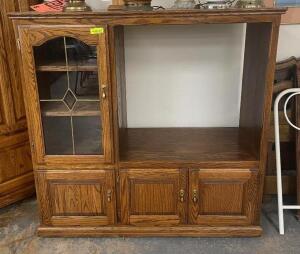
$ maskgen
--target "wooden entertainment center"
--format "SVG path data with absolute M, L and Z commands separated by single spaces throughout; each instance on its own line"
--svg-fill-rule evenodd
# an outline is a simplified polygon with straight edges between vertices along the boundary
M 23 67 L 23 87 L 34 168 L 41 223 L 37 232 L 42 236 L 233 236 L 261 236 L 260 215 L 267 149 L 269 124 L 278 35 L 281 16 L 287 9 L 279 8 L 256 9 L 192 10 L 130 11 L 110 11 L 102 12 L 42 14 L 34 12 L 11 14 L 20 48 L 20 61 Z M 173 128 L 128 128 L 127 123 L 124 48 L 124 26 L 162 25 L 228 24 L 247 23 L 239 127 Z

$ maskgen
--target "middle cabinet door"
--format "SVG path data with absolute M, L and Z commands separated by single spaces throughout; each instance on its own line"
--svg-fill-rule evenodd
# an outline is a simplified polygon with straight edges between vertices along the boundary
M 187 174 L 186 170 L 180 169 L 129 169 L 120 171 L 120 183 L 121 219 L 122 223 L 125 224 L 145 226 L 166 226 L 182 224 L 186 223 L 187 193 Z

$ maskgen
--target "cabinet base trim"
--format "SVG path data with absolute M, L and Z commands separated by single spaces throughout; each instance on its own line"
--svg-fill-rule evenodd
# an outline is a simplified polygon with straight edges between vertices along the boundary
M 21 200 L 32 196 L 35 194 L 35 188 L 34 181 L 33 172 L 30 172 L 15 178 L 3 183 L 0 183 L 0 208 L 4 207 Z
M 32 196 L 35 194 L 35 188 L 34 184 L 32 184 L 27 186 L 26 186 L 19 190 L 16 190 L 10 193 L 3 195 L 5 196 L 0 196 L 0 208 L 7 206 L 16 202 Z
M 146 237 L 150 236 L 169 237 L 176 237 L 180 236 L 185 237 L 252 237 L 261 236 L 262 232 L 262 228 L 259 226 L 235 227 L 209 227 L 189 226 L 167 227 L 142 227 L 124 226 L 102 227 L 50 227 L 40 226 L 38 229 L 38 235 L 46 237 L 120 237 L 124 236 L 131 237 Z

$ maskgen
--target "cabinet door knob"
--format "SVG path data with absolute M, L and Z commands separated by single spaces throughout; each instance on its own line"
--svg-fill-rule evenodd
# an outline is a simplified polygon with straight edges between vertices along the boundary
M 192 195 L 192 201 L 195 203 L 197 203 L 198 199 L 197 191 L 198 190 L 194 189 Z
M 107 85 L 103 85 L 101 86 L 102 90 L 102 99 L 106 99 L 107 96 L 106 95 Z
M 111 202 L 112 196 L 112 192 L 113 191 L 109 190 L 107 192 L 107 202 Z
M 182 202 L 184 202 L 184 198 L 185 192 L 182 188 L 179 192 L 179 198 L 180 202 L 184 203 Z

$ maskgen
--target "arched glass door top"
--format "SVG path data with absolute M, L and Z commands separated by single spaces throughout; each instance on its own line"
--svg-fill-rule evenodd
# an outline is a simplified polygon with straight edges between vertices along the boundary
M 97 59 L 97 47 L 88 45 L 76 39 L 68 37 L 60 37 L 48 41 L 40 46 L 34 47 L 34 60 L 35 58 L 37 84 L 40 103 L 45 150 L 46 155 L 95 155 L 103 154 L 102 135 L 103 135 L 102 126 L 100 104 Z

